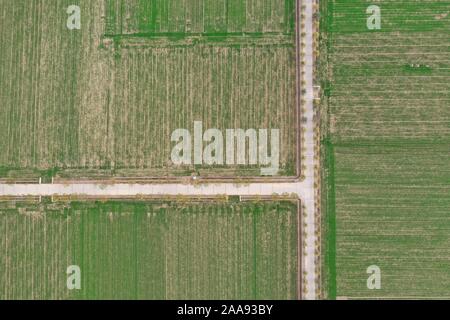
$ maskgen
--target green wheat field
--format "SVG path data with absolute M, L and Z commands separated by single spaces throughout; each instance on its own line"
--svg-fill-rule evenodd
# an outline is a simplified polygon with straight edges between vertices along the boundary
M 331 298 L 450 298 L 450 62 L 450 1 L 434 0 L 415 1 L 411 0 L 382 1 L 344 0 L 321 1 L 321 30 L 322 63 L 328 67 L 322 78 L 326 123 L 323 147 L 326 152 L 325 175 L 328 185 L 325 198 L 325 264 L 324 291 Z M 374 3 L 381 9 L 381 30 L 368 30 L 366 26 L 366 8 Z M 381 268 L 381 290 L 368 290 L 366 283 L 368 276 L 366 270 L 372 264 Z
M 140 201 L 134 200 L 52 202 L 44 197 L 41 203 L 0 201 L 0 299 L 298 299 L 298 203 L 287 201 L 259 202 L 255 201 L 245 202 L 221 201 L 215 203 L 209 202 Z M 81 289 L 68 290 L 66 269 L 72 265 L 80 266 L 81 273 Z

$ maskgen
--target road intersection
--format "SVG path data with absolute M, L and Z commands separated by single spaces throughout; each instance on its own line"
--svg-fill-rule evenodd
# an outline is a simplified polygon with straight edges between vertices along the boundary
M 317 243 L 316 231 L 315 166 L 314 112 L 313 105 L 314 94 L 313 89 L 313 2 L 297 0 L 297 7 L 297 60 L 301 49 L 304 54 L 305 63 L 302 67 L 304 79 L 306 86 L 302 88 L 303 111 L 301 115 L 303 131 L 302 154 L 302 180 L 297 182 L 253 183 L 211 183 L 203 182 L 196 184 L 164 183 L 142 184 L 103 184 L 85 183 L 63 184 L 0 184 L 0 196 L 43 196 L 66 195 L 113 196 L 133 196 L 137 195 L 160 196 L 173 196 L 177 195 L 192 196 L 236 195 L 245 196 L 259 195 L 264 196 L 295 194 L 300 199 L 304 209 L 304 214 L 302 223 L 305 246 L 303 250 L 303 268 L 305 278 L 303 282 L 306 287 L 303 299 L 315 299 L 317 287 L 316 262 L 316 254 L 315 250 Z M 300 12 L 302 4 L 304 8 L 303 15 L 306 36 L 301 39 Z

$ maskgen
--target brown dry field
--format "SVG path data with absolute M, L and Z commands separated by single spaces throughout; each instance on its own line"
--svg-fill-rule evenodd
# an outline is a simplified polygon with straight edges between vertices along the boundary
M 295 80 L 296 76 L 293 19 L 295 12 L 292 0 L 256 0 L 249 4 L 244 16 L 229 12 L 226 20 L 220 4 L 204 3 L 206 21 L 230 21 L 231 26 L 208 24 L 193 30 L 192 17 L 183 22 L 178 18 L 184 11 L 197 17 L 202 7 L 190 6 L 184 1 L 167 6 L 163 1 L 154 8 L 143 8 L 136 2 L 128 2 L 119 14 L 115 10 L 121 6 L 111 6 L 111 1 L 80 1 L 82 29 L 69 31 L 66 27 L 68 0 L 51 3 L 47 1 L 4 0 L 0 5 L 0 42 L 6 44 L 0 48 L 0 93 L 1 99 L 0 134 L 7 138 L 0 141 L 0 177 L 35 179 L 39 177 L 75 178 L 142 177 L 177 177 L 195 174 L 202 176 L 260 176 L 260 168 L 256 166 L 174 166 L 170 160 L 170 152 L 175 144 L 170 141 L 171 132 L 178 128 L 192 129 L 194 121 L 202 121 L 205 128 L 280 129 L 281 133 L 280 176 L 295 176 L 297 172 L 297 129 Z M 158 9 L 168 13 L 160 17 L 150 11 Z M 140 16 L 148 13 L 154 18 L 153 23 Z M 239 35 L 238 29 L 247 33 Z

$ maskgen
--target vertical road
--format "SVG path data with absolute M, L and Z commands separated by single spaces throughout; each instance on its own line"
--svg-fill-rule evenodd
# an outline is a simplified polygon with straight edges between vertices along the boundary
M 317 238 L 316 236 L 315 215 L 316 211 L 315 198 L 315 171 L 314 167 L 315 163 L 314 118 L 314 111 L 313 102 L 314 98 L 313 83 L 314 62 L 313 47 L 314 26 L 313 26 L 314 0 L 297 0 L 297 34 L 302 35 L 301 24 L 304 23 L 305 29 L 303 30 L 306 35 L 302 38 L 297 35 L 297 49 L 304 53 L 304 58 L 305 62 L 304 66 L 298 65 L 304 72 L 303 80 L 306 82 L 305 87 L 300 88 L 300 84 L 298 89 L 304 92 L 301 96 L 304 102 L 302 115 L 303 121 L 303 158 L 302 162 L 303 168 L 302 173 L 305 178 L 301 184 L 298 193 L 305 207 L 305 216 L 303 220 L 306 225 L 303 236 L 306 243 L 304 250 L 304 270 L 306 273 L 306 291 L 305 299 L 316 299 L 316 258 L 315 251 Z M 305 7 L 302 13 L 301 7 Z M 304 21 L 301 21 L 303 15 Z

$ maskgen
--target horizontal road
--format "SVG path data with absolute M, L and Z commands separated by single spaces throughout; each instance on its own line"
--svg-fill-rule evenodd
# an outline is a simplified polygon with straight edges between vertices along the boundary
M 314 196 L 305 188 L 305 182 L 287 183 L 258 183 L 244 184 L 222 183 L 212 184 L 208 183 L 196 185 L 190 184 L 113 184 L 109 185 L 93 184 L 12 184 L 0 184 L 0 195 L 17 196 L 29 195 L 34 196 L 73 195 L 106 196 L 118 195 L 123 196 L 129 196 L 142 194 L 149 195 L 185 195 L 190 196 L 201 195 L 205 196 L 222 195 L 268 195 L 289 193 L 290 194 L 297 194 L 302 201 L 305 202 Z

